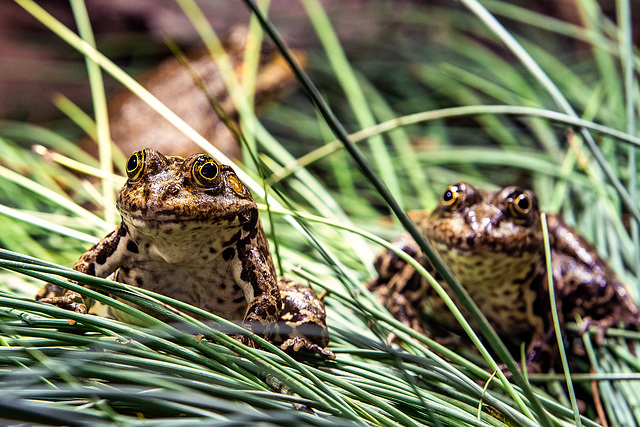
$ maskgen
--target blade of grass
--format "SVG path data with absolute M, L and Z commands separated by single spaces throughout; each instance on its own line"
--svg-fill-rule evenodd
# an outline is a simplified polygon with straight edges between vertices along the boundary
M 13 219 L 10 217 L 15 217 L 15 212 L 4 212 L 4 210 L 11 209 L 4 207 L 2 214 L 6 216 L 0 218 L 0 229 L 4 230 L 0 236 L 0 245 L 4 247 L 11 247 L 22 252 L 29 253 L 39 257 L 47 258 L 51 256 L 50 252 L 43 248 L 40 242 L 32 237 L 29 233 L 30 232 L 19 225 L 20 218 Z
M 347 59 L 329 19 L 320 3 L 316 0 L 302 0 L 303 5 L 312 24 L 315 28 L 331 65 L 343 91 L 360 127 L 365 128 L 375 125 L 375 119 L 357 77 Z M 402 194 L 399 185 L 392 163 L 388 161 L 389 153 L 381 136 L 374 136 L 368 140 L 375 164 L 382 178 L 393 194 Z
M 373 127 L 362 130 L 351 135 L 352 141 L 359 142 L 373 134 L 389 132 L 401 126 L 407 126 L 419 123 L 449 118 L 470 116 L 480 114 L 494 114 L 544 118 L 562 125 L 578 128 L 586 128 L 611 137 L 625 143 L 640 147 L 640 138 L 625 132 L 566 114 L 544 109 L 521 106 L 499 105 L 473 105 L 467 106 L 446 108 L 416 113 L 383 122 Z M 298 168 L 309 164 L 343 147 L 341 140 L 335 140 L 287 165 L 281 170 L 273 172 L 275 179 L 282 179 Z
M 54 105 L 64 114 L 68 117 L 94 141 L 98 142 L 98 135 L 96 123 L 79 107 L 68 98 L 61 94 L 55 94 L 53 100 Z M 113 163 L 118 169 L 120 173 L 124 175 L 126 173 L 125 166 L 128 157 L 124 155 L 119 147 L 111 140 L 111 156 L 113 159 Z M 94 175 L 98 177 L 103 175 Z M 81 163 L 86 164 L 86 162 Z
M 32 147 L 34 152 L 42 156 L 48 160 L 55 162 L 72 170 L 81 173 L 85 175 L 97 177 L 103 180 L 109 180 L 120 186 L 124 184 L 126 180 L 126 178 L 120 175 L 112 174 L 106 174 L 100 169 L 91 166 L 73 159 L 57 152 L 48 150 L 47 148 L 41 145 L 36 145 Z
M 600 73 L 598 80 L 605 88 L 605 92 L 607 95 L 601 108 L 606 110 L 622 112 L 621 108 L 624 104 L 622 101 L 622 84 L 617 71 L 617 66 L 614 53 L 619 54 L 619 52 L 611 51 L 607 49 L 603 49 L 598 45 L 592 45 L 592 52 L 595 60 L 595 64 Z M 594 32 L 602 31 L 604 27 L 602 21 L 606 19 L 600 5 L 594 1 L 589 0 L 576 3 L 576 7 L 581 13 L 583 25 L 588 29 Z
M 577 114 L 557 87 L 535 61 L 522 47 L 510 33 L 477 0 L 461 0 L 478 18 L 484 22 L 487 26 L 521 62 L 533 76 L 545 89 L 549 93 L 561 110 L 571 117 L 578 118 Z M 613 168 L 607 161 L 587 128 L 581 128 L 580 133 L 585 140 L 589 149 L 607 178 L 614 187 L 620 196 L 621 201 L 637 221 L 640 221 L 640 211 L 618 178 Z
M 48 230 L 92 244 L 96 243 L 98 239 L 95 237 L 72 229 L 37 217 L 26 212 L 17 210 L 7 206 L 0 204 L 0 214 L 8 216 Z
M 289 53 L 284 43 L 271 24 L 264 17 L 253 1 L 249 0 L 244 0 L 247 5 L 260 20 L 264 30 L 269 35 L 292 68 L 295 74 L 329 125 L 336 136 L 356 162 L 359 168 L 382 197 L 405 228 L 418 244 L 423 252 L 441 275 L 476 323 L 484 336 L 511 372 L 515 381 L 523 390 L 539 420 L 544 426 L 551 426 L 551 421 L 530 386 L 524 379 L 515 362 L 504 344 L 468 294 L 414 224 L 407 216 L 356 146 L 350 140 L 347 133 L 323 99 L 315 86 Z M 512 395 L 523 411 L 528 415 L 533 418 L 529 408 L 521 401 L 517 395 Z M 502 372 L 498 371 L 501 381 L 506 384 L 508 383 Z
M 429 179 L 420 166 L 415 157 L 416 152 L 406 131 L 400 127 L 397 128 L 389 131 L 389 138 L 399 156 L 403 158 L 401 165 L 403 169 L 412 170 L 409 174 L 408 178 L 421 202 L 423 207 L 428 208 L 435 206 L 439 197 L 430 190 Z M 363 89 L 374 113 L 378 119 L 383 121 L 392 120 L 397 117 L 394 113 L 391 107 L 380 93 L 363 76 L 359 78 L 362 81 Z
M 620 59 L 621 59 L 624 79 L 624 92 L 626 119 L 626 128 L 628 134 L 636 135 L 636 107 L 634 97 L 634 91 L 636 87 L 634 76 L 631 7 L 630 2 L 625 0 L 616 1 L 618 11 Z M 629 179 L 628 183 L 629 193 L 633 200 L 638 200 L 638 192 L 636 154 L 636 149 L 629 146 L 628 161 L 627 167 Z M 631 223 L 631 235 L 634 243 L 635 251 L 635 264 L 640 266 L 640 224 L 638 220 L 633 220 Z
M 554 17 L 530 10 L 515 4 L 506 3 L 502 1 L 490 0 L 484 0 L 483 3 L 488 10 L 495 15 L 506 17 L 528 26 L 533 26 L 541 29 L 570 37 L 574 39 L 583 41 L 601 48 L 606 49 L 613 53 L 616 49 L 615 44 L 600 32 L 574 24 L 562 20 Z
M 88 73 L 97 130 L 100 164 L 100 168 L 104 174 L 108 175 L 113 173 L 113 161 L 111 153 L 111 141 L 109 129 L 108 116 L 102 72 L 98 64 L 93 60 L 86 56 L 85 58 Z M 96 47 L 92 29 L 84 0 L 71 0 L 71 6 L 80 35 L 84 42 L 95 48 Z M 113 206 L 115 202 L 114 186 L 112 181 L 108 180 L 102 180 L 102 196 L 106 206 Z M 105 221 L 109 223 L 114 223 L 116 219 L 115 211 L 109 209 L 104 210 L 105 217 Z
M 259 66 L 261 51 L 261 45 L 263 41 L 263 33 L 258 21 L 253 16 L 250 21 L 247 36 L 241 79 L 243 90 L 247 100 L 247 106 L 253 113 L 253 108 L 255 104 L 255 88 Z M 244 136 L 248 151 L 253 153 L 257 152 L 257 146 L 253 132 L 245 131 Z M 270 0 L 263 0 L 259 3 L 264 10 L 268 10 L 271 2 Z
M 551 260 L 551 251 L 548 226 L 546 219 L 546 213 L 541 213 L 541 218 L 546 265 L 549 294 L 551 305 L 551 311 L 554 328 L 566 383 L 574 415 L 574 420 L 577 427 L 581 427 L 582 425 L 570 371 L 566 354 L 564 341 L 558 314 L 558 309 L 556 302 L 555 290 L 552 271 L 553 271 Z
M 77 205 L 67 197 L 49 189 L 25 177 L 0 165 L 0 177 L 6 179 L 43 197 L 83 219 L 87 220 L 92 224 L 94 224 L 104 230 L 109 230 L 113 228 L 113 225 L 108 223 L 85 209 Z
M 23 140 L 31 141 L 38 144 L 45 144 L 57 150 L 63 152 L 77 160 L 92 166 L 98 164 L 96 159 L 81 149 L 74 143 L 55 132 L 38 125 L 7 120 L 0 120 L 0 135 L 9 138 L 15 138 Z

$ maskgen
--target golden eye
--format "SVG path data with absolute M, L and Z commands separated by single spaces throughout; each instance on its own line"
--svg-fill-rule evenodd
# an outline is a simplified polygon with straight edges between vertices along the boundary
M 450 209 L 454 209 L 458 207 L 462 200 L 464 195 L 462 187 L 456 184 L 448 187 L 443 193 L 440 199 L 441 205 Z
M 215 180 L 219 174 L 219 166 L 215 161 L 206 155 L 201 155 L 194 161 L 191 172 L 192 177 L 197 184 L 204 187 L 210 187 L 214 185 L 216 181 Z
M 126 171 L 127 175 L 130 180 L 136 180 L 140 178 L 144 169 L 146 155 L 145 151 L 138 151 L 129 157 L 126 166 Z
M 508 199 L 510 212 L 516 217 L 525 215 L 529 213 L 533 207 L 533 203 L 531 199 L 527 194 L 524 193 L 514 194 L 514 195 Z

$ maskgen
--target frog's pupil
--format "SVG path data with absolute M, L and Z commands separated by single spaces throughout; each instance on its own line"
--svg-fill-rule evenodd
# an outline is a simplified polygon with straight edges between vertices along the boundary
M 127 165 L 127 170 L 129 171 L 133 171 L 137 168 L 138 164 L 138 159 L 136 153 L 129 158 Z
M 529 200 L 523 195 L 521 195 L 518 199 L 517 204 L 519 208 L 523 211 L 525 211 L 529 209 Z
M 443 200 L 446 202 L 449 201 L 453 198 L 453 194 L 451 190 L 446 190 L 443 196 Z
M 203 165 L 200 172 L 202 176 L 208 179 L 212 179 L 216 177 L 217 173 L 217 166 L 210 162 L 208 162 Z

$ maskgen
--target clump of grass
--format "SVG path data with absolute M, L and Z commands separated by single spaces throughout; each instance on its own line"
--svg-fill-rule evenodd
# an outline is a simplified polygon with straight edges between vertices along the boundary
M 580 397 L 597 392 L 601 402 L 579 416 L 574 397 L 565 391 L 565 377 L 552 374 L 508 378 L 490 373 L 500 363 L 514 363 L 512 355 L 501 353 L 502 343 L 488 327 L 481 330 L 482 340 L 466 324 L 477 351 L 455 352 L 397 322 L 362 285 L 373 274 L 372 257 L 401 227 L 386 227 L 376 218 L 391 205 L 401 209 L 432 208 L 442 187 L 463 179 L 488 188 L 519 181 L 535 189 L 547 211 L 559 211 L 591 239 L 629 284 L 638 283 L 637 197 L 635 187 L 635 87 L 632 78 L 636 60 L 630 40 L 629 11 L 621 3 L 618 27 L 602 16 L 595 2 L 586 2 L 587 28 L 580 28 L 501 2 L 462 1 L 468 9 L 431 8 L 426 14 L 418 7 L 406 25 L 440 34 L 428 43 L 407 31 L 379 49 L 384 60 L 393 60 L 393 74 L 383 86 L 378 57 L 349 61 L 316 1 L 303 1 L 325 50 L 315 53 L 310 70 L 329 95 L 329 105 L 315 93 L 323 118 L 294 98 L 291 105 L 273 106 L 266 118 L 281 135 L 273 136 L 255 116 L 245 94 L 229 72 L 224 75 L 240 114 L 240 123 L 267 174 L 264 188 L 254 163 L 248 160 L 238 169 L 242 178 L 268 207 L 274 224 L 262 217 L 266 227 L 274 229 L 285 274 L 330 292 L 326 298 L 335 362 L 312 357 L 293 358 L 258 337 L 250 335 L 264 350 L 246 347 L 221 332 L 247 333 L 233 324 L 163 296 L 74 272 L 57 264 L 70 265 L 88 245 L 112 229 L 112 217 L 95 215 L 80 206 L 92 205 L 113 210 L 108 186 L 98 189 L 58 164 L 27 150 L 35 142 L 90 167 L 111 180 L 108 149 L 99 164 L 59 134 L 31 124 L 0 123 L 2 224 L 0 266 L 4 268 L 0 296 L 0 407 L 4 418 L 50 424 L 70 422 L 134 424 L 253 423 L 452 425 L 594 425 L 600 406 L 613 425 L 632 425 L 640 419 L 634 411 L 638 361 L 626 344 L 639 338 L 637 333 L 612 330 L 604 348 L 592 348 L 588 334 L 583 335 L 588 361 L 569 355 L 572 369 L 567 378 Z M 161 322 L 133 308 L 120 305 L 144 327 L 73 313 L 32 301 L 33 290 L 44 281 L 63 284 L 66 277 L 171 317 L 172 323 Z M 207 151 L 228 162 L 220 153 L 88 43 L 69 31 L 30 0 L 16 2 L 87 58 L 145 100 Z M 212 52 L 221 49 L 216 37 L 194 2 L 178 1 Z M 577 63 L 555 51 L 576 40 L 588 43 L 591 55 Z M 530 24 L 525 34 L 501 26 L 508 19 Z M 84 287 L 77 290 L 111 305 L 122 304 Z M 384 339 L 392 332 L 404 341 L 403 347 L 389 347 Z M 294 141 L 307 141 L 305 155 L 296 159 Z M 97 120 L 97 134 L 105 134 L 103 121 Z M 188 316 L 194 312 L 208 320 L 203 322 Z M 370 183 L 384 182 L 391 192 Z M 229 69 L 221 55 L 220 69 Z M 345 127 L 360 130 L 348 136 Z

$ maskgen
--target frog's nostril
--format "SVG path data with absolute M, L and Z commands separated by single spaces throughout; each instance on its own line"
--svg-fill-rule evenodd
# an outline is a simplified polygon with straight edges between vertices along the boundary
M 166 185 L 164 190 L 166 195 L 167 194 L 173 196 L 177 195 L 180 191 L 180 185 L 174 182 L 167 185 Z
M 480 205 L 472 208 L 465 214 L 465 221 L 471 230 L 478 234 L 490 234 L 500 223 L 505 215 L 497 208 L 493 206 Z

